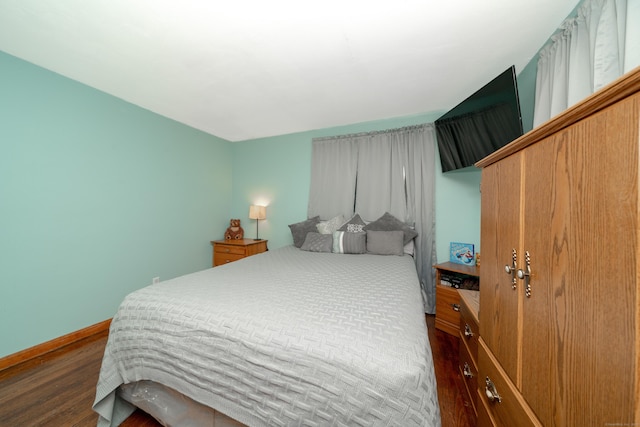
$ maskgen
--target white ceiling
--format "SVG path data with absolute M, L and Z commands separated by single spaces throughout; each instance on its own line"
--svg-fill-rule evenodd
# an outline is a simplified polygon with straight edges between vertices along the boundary
M 321 1 L 287 0 L 0 0 L 0 50 L 185 124 L 230 141 L 244 140 L 382 119 L 448 110 L 514 63 L 519 73 L 577 4 L 578 0 L 325 0 Z

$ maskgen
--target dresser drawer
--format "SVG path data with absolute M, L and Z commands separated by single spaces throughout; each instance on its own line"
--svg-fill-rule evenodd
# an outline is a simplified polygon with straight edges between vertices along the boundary
M 497 361 L 492 355 L 482 340 L 479 340 L 478 353 L 478 379 L 480 402 L 477 403 L 484 405 L 489 415 L 489 418 L 494 420 L 496 425 L 505 426 L 536 426 L 541 427 L 542 425 L 537 419 L 518 391 L 502 369 Z M 491 385 L 500 398 L 491 400 L 488 395 Z
M 478 347 L 479 327 L 466 304 L 462 303 L 460 306 L 460 331 L 461 341 L 465 343 L 469 350 L 469 352 L 473 357 L 477 361 Z
M 215 253 L 228 254 L 242 255 L 243 257 L 246 253 L 246 248 L 242 246 L 236 246 L 220 244 L 215 244 L 214 249 Z
M 467 397 L 471 404 L 477 416 L 477 399 L 478 377 L 478 371 L 475 359 L 472 356 L 469 352 L 469 348 L 462 342 L 459 347 L 460 348 L 459 359 L 459 370 L 465 384 L 467 392 Z

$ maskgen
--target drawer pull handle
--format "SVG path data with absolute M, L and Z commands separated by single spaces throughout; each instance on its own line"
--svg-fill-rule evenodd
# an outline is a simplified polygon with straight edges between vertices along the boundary
M 487 375 L 485 382 L 486 384 L 485 388 L 485 392 L 489 401 L 492 402 L 501 403 L 501 397 L 498 393 L 494 384 Z
M 452 304 L 452 307 L 453 311 L 459 312 L 460 310 L 460 305 L 458 304 Z
M 224 261 L 226 262 L 224 263 L 229 263 L 232 261 L 228 259 Z
M 464 334 L 466 338 L 470 338 L 474 336 L 473 331 L 472 333 L 471 327 L 467 324 L 465 324 L 465 328 Z
M 230 251 L 229 247 L 228 249 L 227 247 L 225 250 L 226 253 L 229 253 Z
M 513 290 L 517 289 L 516 288 L 516 280 L 517 258 L 517 254 L 515 249 L 512 249 L 512 264 L 511 266 L 507 265 L 506 264 L 504 268 L 506 273 L 511 275 L 511 285 Z
M 463 370 L 463 375 L 467 378 L 473 378 L 473 374 L 468 363 L 466 362 L 465 362 Z

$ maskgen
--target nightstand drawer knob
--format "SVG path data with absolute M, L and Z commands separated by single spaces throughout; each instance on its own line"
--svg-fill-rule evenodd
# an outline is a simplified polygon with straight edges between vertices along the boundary
M 460 310 L 460 305 L 458 304 L 451 304 L 452 308 L 454 311 L 459 312 Z
M 229 247 L 228 249 L 227 247 L 225 250 L 226 253 L 229 253 L 230 251 Z

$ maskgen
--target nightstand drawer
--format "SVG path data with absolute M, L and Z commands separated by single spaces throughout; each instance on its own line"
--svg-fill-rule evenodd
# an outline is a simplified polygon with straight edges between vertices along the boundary
M 436 327 L 449 333 L 457 336 L 459 330 L 460 316 L 459 312 L 460 308 L 460 299 L 458 291 L 455 288 L 438 285 L 436 287 Z
M 218 253 L 225 254 L 231 254 L 240 255 L 244 256 L 246 253 L 246 248 L 242 246 L 234 246 L 221 244 L 217 244 L 214 246 L 214 250 L 218 255 Z
M 232 262 L 254 255 L 262 253 L 267 251 L 267 240 L 241 239 L 239 240 L 229 240 L 211 241 L 213 248 L 212 264 L 214 267 Z
M 233 254 L 219 253 L 215 253 L 214 258 L 214 265 L 216 266 L 221 265 L 235 261 L 245 258 L 245 256 L 243 255 Z

